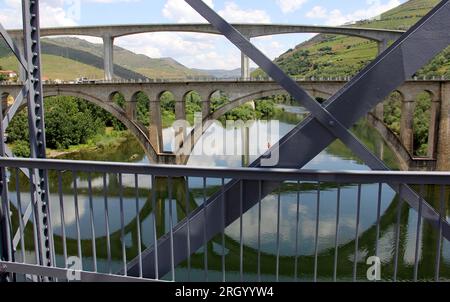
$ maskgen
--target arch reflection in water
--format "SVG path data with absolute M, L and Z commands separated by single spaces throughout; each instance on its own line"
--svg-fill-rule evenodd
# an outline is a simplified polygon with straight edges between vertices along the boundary
M 186 180 L 181 178 L 173 179 L 173 201 L 168 198 L 167 179 L 159 178 L 153 186 L 151 176 L 138 176 L 139 191 L 134 191 L 135 175 L 122 175 L 122 193 L 119 185 L 119 176 L 115 174 L 106 174 L 109 231 L 111 247 L 111 264 L 108 259 L 105 213 L 105 194 L 102 174 L 91 174 L 92 196 L 98 269 L 104 272 L 121 270 L 122 266 L 122 248 L 120 199 L 122 194 L 126 256 L 128 262 L 138 255 L 137 216 L 140 222 L 142 250 L 153 245 L 155 230 L 158 238 L 168 233 L 168 208 L 172 206 L 174 223 L 186 219 L 186 201 L 191 212 L 203 203 L 204 199 L 220 189 L 221 179 L 207 179 L 207 187 L 203 189 L 203 179 L 188 178 L 189 196 L 186 200 Z M 280 190 L 279 280 L 294 281 L 296 275 L 301 280 L 312 280 L 314 275 L 317 203 L 317 184 L 288 182 Z M 383 186 L 380 207 L 381 216 L 378 247 L 376 243 L 378 199 L 378 184 L 370 184 L 362 186 L 357 267 L 358 279 L 364 280 L 366 271 L 365 259 L 375 254 L 376 248 L 382 261 L 382 277 L 387 280 L 393 277 L 396 234 L 398 197 L 387 186 Z M 260 261 L 259 266 L 263 280 L 275 280 L 277 257 L 277 206 L 278 196 L 275 192 L 261 202 L 261 224 L 259 225 L 259 206 L 253 208 L 243 216 L 243 266 L 244 280 L 258 280 L 258 254 Z M 317 274 L 319 280 L 332 280 L 334 272 L 335 243 L 338 189 L 335 184 L 325 184 L 321 185 L 317 252 Z M 358 185 L 341 186 L 338 237 L 337 280 L 351 280 L 354 263 L 356 216 Z M 225 255 L 226 280 L 240 280 L 240 221 L 238 220 L 225 230 L 225 245 L 223 249 L 221 235 L 208 242 L 208 277 L 209 281 L 222 280 L 222 255 Z M 398 276 L 400 280 L 412 280 L 416 237 L 417 213 L 404 205 L 401 209 L 399 245 L 400 259 Z M 88 175 L 80 172 L 77 176 L 78 205 L 83 264 L 87 270 L 93 268 L 89 188 Z M 368 170 L 337 141 L 326 151 L 313 160 L 306 168 L 321 169 Z M 77 255 L 77 237 L 73 195 L 74 185 L 72 172 L 64 172 L 62 176 L 62 186 L 68 255 Z M 420 262 L 419 279 L 424 280 L 433 279 L 438 233 L 424 222 L 420 234 Z M 57 175 L 50 172 L 51 208 L 58 264 L 64 266 L 63 245 Z M 176 280 L 204 280 L 204 247 L 192 255 L 189 263 L 185 262 L 176 267 Z M 243 158 L 199 158 L 191 157 L 189 165 L 207 164 L 221 166 L 240 166 Z M 444 239 L 441 249 L 441 280 L 449 277 L 450 255 L 448 242 Z M 372 142 L 371 147 L 376 148 L 377 135 L 362 123 L 353 130 L 359 136 Z M 27 261 L 34 260 L 31 223 L 26 229 L 25 244 Z M 426 188 L 426 199 L 439 210 L 439 188 Z M 126 148 L 120 150 L 123 158 L 130 159 L 136 150 L 128 147 L 132 144 L 129 140 Z M 17 205 L 14 177 L 10 178 L 11 200 Z M 29 191 L 29 184 L 21 178 L 20 187 L 22 192 Z M 282 124 L 281 131 L 289 132 L 294 126 L 288 122 Z M 29 195 L 22 193 L 21 197 L 23 211 Z M 395 163 L 386 146 L 383 156 Z M 299 222 L 297 228 L 297 192 L 299 192 Z M 14 210 L 14 227 L 18 227 L 16 206 Z M 89 159 L 89 154 L 79 155 L 79 159 Z M 155 209 L 151 203 L 155 192 Z M 445 194 L 448 209 L 448 188 Z

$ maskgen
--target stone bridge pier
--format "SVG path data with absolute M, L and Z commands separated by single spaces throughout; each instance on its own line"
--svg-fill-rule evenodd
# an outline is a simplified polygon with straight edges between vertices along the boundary
M 439 118 L 439 127 L 438 138 L 439 142 L 437 148 L 437 167 L 441 170 L 446 171 L 450 170 L 450 83 L 446 82 L 441 87 L 441 102 Z

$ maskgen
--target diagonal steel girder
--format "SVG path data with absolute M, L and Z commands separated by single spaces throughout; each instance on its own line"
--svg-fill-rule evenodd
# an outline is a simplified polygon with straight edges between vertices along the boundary
M 429 13 L 389 48 L 364 69 L 320 108 L 310 101 L 310 97 L 294 82 L 250 43 L 237 31 L 200 0 L 185 0 L 224 35 L 253 60 L 296 99 L 311 110 L 313 116 L 308 117 L 275 145 L 270 152 L 279 151 L 280 161 L 277 167 L 299 168 L 304 166 L 338 137 L 373 169 L 378 170 L 388 169 L 378 158 L 374 156 L 347 130 L 407 79 L 442 50 L 450 44 L 450 36 L 448 32 L 450 25 L 450 7 L 449 0 L 442 1 Z M 227 184 L 223 191 L 216 194 L 208 200 L 205 207 L 201 206 L 186 219 L 179 223 L 173 230 L 174 259 L 172 264 L 171 245 L 169 235 L 164 236 L 157 242 L 158 256 L 158 275 L 162 276 L 202 246 L 204 242 L 203 231 L 205 227 L 208 241 L 241 216 L 240 207 L 241 199 L 244 213 L 255 205 L 259 200 L 259 196 L 265 197 L 281 184 L 274 182 L 263 182 L 261 193 L 258 182 L 234 180 Z M 143 253 L 143 272 L 145 277 L 155 277 L 155 251 L 153 246 Z M 424 202 L 423 217 L 435 227 L 439 225 L 440 218 L 438 213 L 430 206 Z M 402 196 L 413 208 L 418 209 L 419 201 L 417 194 L 406 186 L 402 185 Z M 135 276 L 139 275 L 139 260 L 135 259 L 129 263 L 128 275 Z M 450 226 L 446 221 L 442 221 L 442 233 L 445 238 L 450 239 Z M 255 167 L 260 166 L 261 158 L 250 166 Z M 397 192 L 401 186 L 392 185 Z M 221 210 L 224 201 L 225 213 Z M 188 250 L 188 228 L 190 240 Z
M 20 50 L 16 44 L 11 38 L 1 23 L 0 25 L 0 34 L 4 39 L 7 45 L 14 54 L 18 60 L 20 64 L 24 69 L 27 73 L 29 71 L 27 62 L 25 58 L 20 51 Z
M 27 80 L 20 91 L 18 95 L 15 99 L 14 103 L 8 111 L 5 117 L 3 119 L 3 114 L 0 113 L 1 118 L 0 120 L 1 126 L 0 124 L 1 149 L 2 156 L 14 157 L 11 151 L 3 142 L 3 138 L 4 132 L 7 128 L 10 122 L 16 113 L 23 101 L 27 97 L 29 90 L 30 82 Z M 18 60 L 23 69 L 28 73 L 29 71 L 29 65 L 27 61 L 16 44 L 11 38 L 1 23 L 0 26 L 0 36 L 2 36 L 7 45 L 13 53 Z M 11 252 L 15 251 L 16 246 L 11 239 L 11 234 L 8 234 L 8 236 L 3 236 L 1 244 L 6 246 L 10 246 Z M 2 190 L 2 199 L 5 203 L 9 198 L 6 185 Z M 6 229 L 12 230 L 10 225 L 5 226 L 2 222 L 2 226 Z M 29 177 L 28 170 L 22 169 L 21 170 Z M 14 255 L 10 255 L 8 260 L 13 260 Z M 6 177 L 4 178 L 2 183 L 7 183 Z M 29 207 L 31 211 L 31 202 Z M 1 111 L 4 108 L 0 108 Z M 4 215 L 8 215 L 8 213 Z M 7 240 L 8 242 L 4 241 Z

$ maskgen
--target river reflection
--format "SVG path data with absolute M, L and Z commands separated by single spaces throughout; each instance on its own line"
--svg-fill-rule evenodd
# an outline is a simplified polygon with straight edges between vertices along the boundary
M 153 184 L 150 176 L 118 175 L 90 175 L 93 198 L 89 197 L 89 179 L 87 174 L 75 175 L 77 190 L 72 172 L 63 172 L 61 191 L 64 208 L 64 217 L 62 215 L 57 173 L 50 173 L 50 196 L 53 228 L 58 265 L 64 266 L 62 234 L 66 234 L 69 256 L 77 256 L 78 226 L 85 269 L 93 269 L 92 245 L 93 245 L 91 224 L 94 224 L 95 242 L 99 270 L 104 272 L 121 270 L 122 266 L 121 218 L 123 218 L 125 233 L 126 258 L 129 262 L 138 254 L 137 216 L 140 220 L 142 249 L 154 244 L 154 232 L 160 237 L 169 231 L 169 208 L 172 206 L 174 223 L 186 218 L 185 179 L 173 179 L 172 201 L 169 197 L 167 179 L 158 179 Z M 286 183 L 276 192 L 266 197 L 261 203 L 261 226 L 259 222 L 259 206 L 255 207 L 243 215 L 244 268 L 245 280 L 257 280 L 258 237 L 260 241 L 261 272 L 264 280 L 274 280 L 276 264 L 277 204 L 280 194 L 280 280 L 293 281 L 295 276 L 294 267 L 296 256 L 298 261 L 298 275 L 301 280 L 312 280 L 314 266 L 315 234 L 317 210 L 317 185 L 312 183 Z M 320 280 L 332 280 L 335 245 L 338 188 L 334 185 L 323 183 L 320 188 L 320 197 L 318 257 L 318 274 Z M 351 280 L 354 260 L 358 187 L 352 184 L 341 187 L 338 238 L 338 280 Z M 378 198 L 378 183 L 361 186 L 361 220 L 359 229 L 358 278 L 364 281 L 367 268 L 365 261 L 370 256 L 375 255 L 376 229 Z M 220 236 L 208 243 L 208 280 L 220 281 L 222 277 L 221 256 L 225 250 L 227 280 L 239 281 L 240 225 L 239 219 L 226 229 L 224 249 Z M 382 188 L 379 253 L 382 263 L 382 276 L 384 280 L 392 279 L 395 245 L 396 211 L 399 197 L 385 184 Z M 415 253 L 417 213 L 403 205 L 401 213 L 400 252 L 399 276 L 400 280 L 411 280 Z M 307 169 L 334 170 L 369 170 L 342 143 L 336 142 L 306 165 Z M 148 163 L 137 142 L 131 138 L 116 149 L 103 152 L 84 152 L 76 155 L 75 159 L 115 160 Z M 433 279 L 438 233 L 425 222 L 421 229 L 420 271 L 418 276 L 423 280 Z M 353 130 L 375 153 L 381 148 L 380 154 L 391 167 L 395 168 L 396 159 L 376 133 L 363 122 Z M 203 189 L 203 179 L 190 177 L 188 203 L 192 210 L 219 189 L 220 180 L 206 179 L 207 188 Z M 187 165 L 237 167 L 257 159 L 255 155 L 245 158 L 238 156 L 191 156 Z M 204 247 L 191 257 L 190 281 L 204 281 L 203 263 Z M 291 121 L 301 119 L 303 112 L 299 109 L 293 113 L 286 113 L 280 124 L 280 137 L 288 133 L 296 125 Z M 450 278 L 450 245 L 445 239 L 442 246 L 441 265 L 441 278 Z M 25 232 L 25 245 L 27 261 L 33 262 L 33 231 L 30 223 Z M 18 227 L 16 180 L 12 172 L 10 187 L 11 200 L 14 205 L 14 229 Z M 20 180 L 22 212 L 30 199 L 27 180 L 21 175 Z M 427 199 L 434 207 L 439 208 L 439 188 L 427 187 L 426 192 Z M 187 281 L 187 263 L 183 262 L 176 270 L 176 280 Z M 173 130 L 165 129 L 164 136 L 166 150 L 172 148 Z M 109 229 L 111 248 L 111 263 L 107 260 L 107 229 Z M 249 135 L 249 144 L 260 144 L 263 150 L 267 142 L 255 142 L 255 136 Z M 79 218 L 75 214 L 74 191 L 77 197 Z M 151 197 L 154 191 L 156 198 L 156 209 L 153 209 Z M 256 121 L 252 127 L 256 127 L 265 121 Z M 216 124 L 212 130 L 224 131 Z M 299 223 L 297 228 L 297 207 L 299 211 Z M 271 138 L 269 143 L 273 145 L 277 139 Z M 121 200 L 125 209 L 121 213 Z M 136 180 L 140 190 L 135 190 Z M 106 205 L 109 219 L 106 221 Z M 18 254 L 20 259 L 21 250 L 19 245 Z M 105 181 L 107 190 L 102 190 Z M 241 132 L 236 131 L 238 140 Z

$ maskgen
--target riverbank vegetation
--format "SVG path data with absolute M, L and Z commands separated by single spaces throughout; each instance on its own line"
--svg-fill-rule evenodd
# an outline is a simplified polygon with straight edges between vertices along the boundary
M 51 97 L 45 99 L 46 144 L 49 150 L 68 151 L 84 147 L 93 147 L 98 143 L 105 144 L 116 140 L 125 129 L 121 123 L 115 118 L 104 110 L 81 99 L 70 97 Z M 30 157 L 28 122 L 28 115 L 26 107 L 14 117 L 7 130 L 7 143 L 11 145 L 13 153 L 17 156 L 22 157 Z
M 101 148 L 116 144 L 126 136 L 126 128 L 120 121 L 104 110 L 80 98 L 62 96 L 45 98 L 46 141 L 49 157 L 54 157 L 84 149 Z M 28 113 L 26 107 L 14 117 L 6 131 L 7 135 L 7 141 L 16 157 L 30 157 L 28 122 Z M 240 119 L 245 121 L 253 119 L 271 118 L 275 116 L 277 109 L 272 101 L 264 100 L 256 103 L 256 109 L 247 104 L 233 110 L 222 117 L 223 121 L 229 119 L 236 120 Z M 161 97 L 161 115 L 163 127 L 170 127 L 175 120 L 175 101 L 172 94 L 164 93 Z M 136 119 L 145 126 L 150 126 L 150 101 L 144 93 L 136 94 Z M 193 125 L 195 113 L 202 111 L 202 102 L 200 97 L 196 92 L 191 92 L 186 97 L 186 106 L 187 120 Z M 229 102 L 224 94 L 219 93 L 213 97 L 212 107 L 213 111 Z M 112 101 L 125 110 L 125 99 L 121 94 L 117 93 L 112 97 Z

